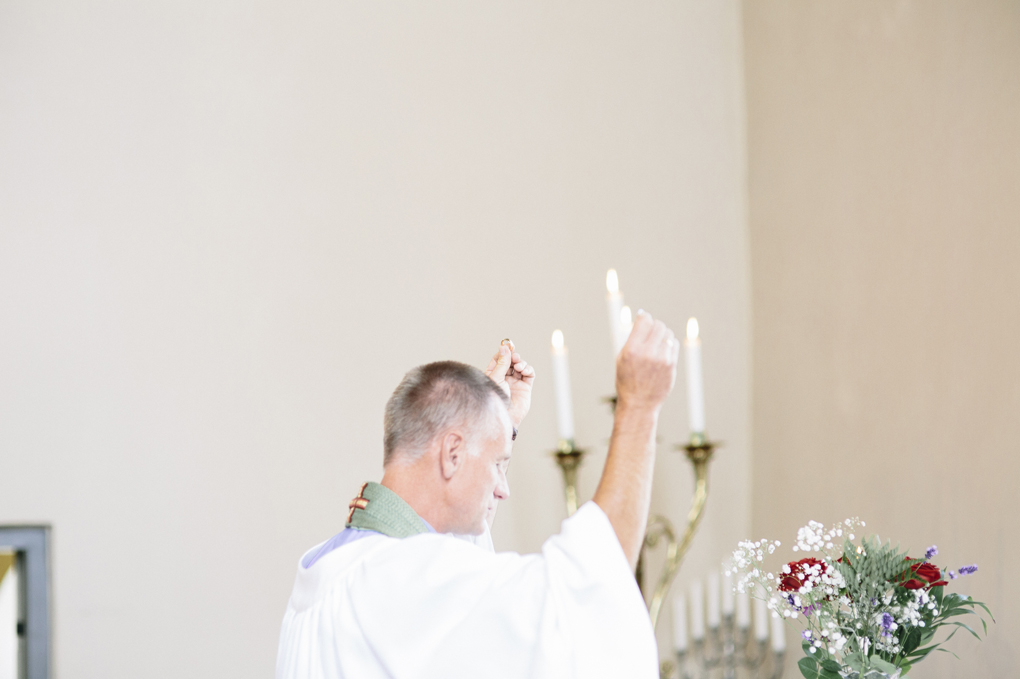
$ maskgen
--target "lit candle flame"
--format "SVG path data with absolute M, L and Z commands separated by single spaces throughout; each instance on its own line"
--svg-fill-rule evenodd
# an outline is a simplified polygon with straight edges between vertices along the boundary
M 553 348 L 558 349 L 563 348 L 564 344 L 564 337 L 562 332 L 558 329 L 552 333 L 551 343 Z
M 619 286 L 618 276 L 615 269 L 609 269 L 606 278 L 606 284 L 608 292 L 614 294 L 619 292 Z
M 632 314 L 631 310 L 629 306 L 623 306 L 621 310 L 620 316 L 620 320 L 623 327 L 629 329 L 632 324 Z
M 686 332 L 688 340 L 694 340 L 698 338 L 699 332 L 699 325 L 697 319 L 692 317 L 688 320 Z

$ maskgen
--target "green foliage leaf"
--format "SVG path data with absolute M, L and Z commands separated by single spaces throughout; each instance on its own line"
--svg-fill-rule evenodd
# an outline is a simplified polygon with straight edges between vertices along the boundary
M 798 666 L 803 676 L 807 679 L 841 679 L 838 671 L 839 665 L 833 661 L 826 661 L 833 663 L 838 669 L 834 672 L 821 666 L 812 658 L 807 657 L 802 659 L 798 662 Z
M 921 643 L 921 628 L 916 628 L 916 627 L 909 630 L 902 641 L 902 653 L 907 654 L 911 653 L 919 647 Z
M 807 679 L 818 679 L 819 673 L 819 666 L 811 657 L 805 657 L 798 662 L 798 666 L 803 676 Z
M 984 603 L 973 600 L 969 600 L 968 603 L 972 606 L 980 606 L 989 616 L 994 623 L 995 621 L 994 617 L 988 608 Z
M 918 649 L 908 656 L 913 664 L 918 662 L 926 657 L 933 651 L 937 649 L 939 645 L 928 646 Z
M 885 660 L 877 655 L 870 656 L 870 662 L 871 666 L 884 672 L 891 675 L 896 672 L 897 668 L 894 664 Z
M 844 657 L 844 663 L 849 667 L 859 672 L 862 672 L 864 668 L 864 656 L 860 653 L 853 653 Z
M 964 623 L 956 621 L 944 623 L 946 624 L 956 626 L 965 629 L 970 633 L 977 639 L 980 640 L 981 638 L 972 628 Z
M 834 660 L 830 659 L 826 659 L 821 662 L 821 667 L 825 670 L 838 674 L 841 668 L 840 664 Z

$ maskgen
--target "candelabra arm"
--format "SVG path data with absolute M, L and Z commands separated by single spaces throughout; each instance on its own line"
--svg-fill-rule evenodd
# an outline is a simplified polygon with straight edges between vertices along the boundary
M 655 629 L 663 601 L 690 546 L 702 516 L 708 492 L 708 466 L 715 444 L 702 440 L 683 446 L 693 465 L 695 476 L 695 491 L 688 517 L 686 529 L 679 543 L 671 542 L 667 551 L 667 558 L 665 566 L 655 588 L 650 602 L 649 613 L 653 630 Z

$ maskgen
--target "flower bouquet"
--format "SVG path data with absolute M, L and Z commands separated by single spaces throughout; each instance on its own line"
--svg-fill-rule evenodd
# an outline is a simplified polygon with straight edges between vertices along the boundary
M 981 639 L 959 616 L 976 615 L 987 633 L 987 626 L 978 608 L 992 616 L 987 607 L 965 595 L 944 592 L 949 581 L 977 571 L 975 564 L 954 570 L 943 570 L 930 561 L 938 552 L 934 545 L 920 558 L 912 558 L 889 542 L 884 544 L 875 536 L 855 543 L 855 530 L 866 525 L 858 519 L 849 519 L 826 530 L 822 524 L 813 521 L 799 530 L 793 551 L 811 555 L 783 565 L 770 572 L 764 562 L 781 545 L 778 541 L 741 542 L 734 554 L 734 570 L 738 575 L 736 589 L 764 599 L 774 614 L 803 623 L 802 639 L 805 656 L 797 665 L 806 679 L 875 679 L 906 676 L 913 665 L 940 648 L 961 629 Z M 941 628 L 953 628 L 946 638 L 936 642 L 935 636 Z

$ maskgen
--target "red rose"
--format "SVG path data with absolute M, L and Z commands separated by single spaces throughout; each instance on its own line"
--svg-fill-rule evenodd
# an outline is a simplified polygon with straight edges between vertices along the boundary
M 806 570 L 810 567 L 820 566 L 821 570 L 817 574 L 822 575 L 828 572 L 828 567 L 826 563 L 819 559 L 809 557 L 798 561 L 789 563 L 790 573 L 782 575 L 779 587 L 780 591 L 799 591 L 808 577 Z
M 941 579 L 941 570 L 936 566 L 928 562 L 912 563 L 909 568 L 910 576 L 906 581 L 902 583 L 905 588 L 912 590 L 924 588 L 930 588 L 938 586 L 944 586 L 949 583 Z M 907 561 L 915 561 L 908 557 Z
M 787 575 L 782 578 L 779 588 L 782 591 L 797 591 L 801 588 L 802 582 L 795 576 L 791 575 Z

